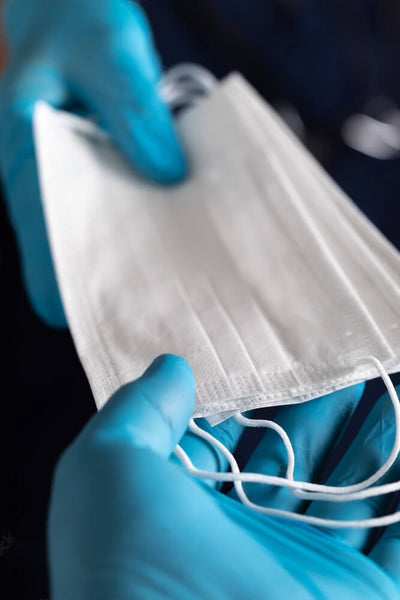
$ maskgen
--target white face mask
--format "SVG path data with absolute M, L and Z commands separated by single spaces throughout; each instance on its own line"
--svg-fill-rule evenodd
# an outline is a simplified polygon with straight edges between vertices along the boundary
M 389 373 L 400 370 L 400 255 L 330 179 L 278 117 L 241 76 L 234 74 L 218 85 L 212 94 L 179 116 L 179 128 L 191 162 L 191 176 L 184 184 L 164 189 L 141 180 L 108 140 L 92 123 L 39 104 L 35 114 L 35 132 L 43 200 L 53 255 L 69 325 L 99 408 L 118 387 L 139 376 L 158 353 L 170 352 L 185 357 L 192 367 L 198 384 L 194 417 L 205 416 L 214 424 L 235 413 L 261 407 L 302 402 L 377 376 L 377 365 L 366 357 L 375 356 Z
M 55 261 L 68 320 L 99 407 L 120 385 L 138 376 L 157 354 L 170 351 L 186 358 L 193 368 L 198 385 L 195 416 L 218 416 L 224 412 L 304 401 L 376 376 L 376 368 L 356 361 L 371 354 L 380 360 L 389 373 L 400 369 L 400 260 L 397 252 L 334 185 L 270 109 L 238 75 L 232 75 L 211 96 L 181 116 L 179 126 L 191 160 L 192 175 L 185 184 L 168 189 L 151 185 L 139 179 L 106 138 L 90 124 L 41 105 L 36 114 L 36 131 L 43 196 Z

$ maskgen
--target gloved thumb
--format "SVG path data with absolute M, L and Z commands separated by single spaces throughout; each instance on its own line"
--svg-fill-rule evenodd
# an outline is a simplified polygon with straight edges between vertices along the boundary
M 140 378 L 120 388 L 90 422 L 88 427 L 95 436 L 108 437 L 112 439 L 128 439 L 134 446 L 149 449 L 168 458 L 184 434 L 193 411 L 195 386 L 193 374 L 189 365 L 183 358 L 170 354 L 157 357 Z

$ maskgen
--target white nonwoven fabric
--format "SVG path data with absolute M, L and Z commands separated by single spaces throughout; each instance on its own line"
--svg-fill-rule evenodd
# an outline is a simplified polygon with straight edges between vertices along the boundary
M 99 409 L 120 385 L 137 378 L 156 356 L 168 352 L 183 356 L 193 368 L 197 386 L 194 417 L 206 416 L 213 424 L 235 412 L 274 405 L 302 402 L 379 375 L 372 363 L 359 361 L 369 355 L 377 358 L 389 374 L 400 370 L 400 254 L 332 181 L 271 108 L 238 73 L 223 80 L 209 96 L 179 116 L 177 125 L 191 165 L 190 177 L 180 185 L 164 187 L 142 180 L 110 141 L 93 123 L 38 103 L 34 123 L 41 191 L 52 252 L 68 323 Z

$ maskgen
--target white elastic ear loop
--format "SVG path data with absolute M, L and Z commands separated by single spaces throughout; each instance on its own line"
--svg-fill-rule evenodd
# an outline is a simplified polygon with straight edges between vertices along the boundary
M 217 78 L 208 70 L 198 65 L 190 63 L 182 63 L 168 70 L 161 80 L 158 86 L 158 90 L 163 100 L 173 109 L 177 107 L 193 105 L 199 98 L 209 94 L 213 91 L 218 82 Z
M 246 417 L 239 412 L 232 417 L 240 424 L 247 427 L 261 427 L 274 430 L 281 438 L 286 450 L 288 461 L 286 472 L 286 478 L 290 480 L 294 480 L 295 457 L 293 448 L 289 438 L 285 430 L 279 425 L 271 420 L 259 419 L 252 419 Z
M 380 468 L 372 475 L 359 483 L 347 486 L 321 486 L 322 493 L 311 493 L 296 489 L 293 493 L 305 499 L 314 500 L 323 500 L 336 501 L 330 494 L 345 495 L 344 500 L 352 500 L 361 499 L 357 492 L 370 487 L 386 474 L 394 463 L 400 452 L 400 405 L 398 396 L 394 386 L 391 380 L 380 361 L 373 356 L 369 356 L 359 360 L 357 363 L 366 362 L 372 362 L 378 371 L 385 385 L 393 406 L 395 427 L 395 436 L 391 452 L 386 460 Z M 379 493 L 373 495 L 383 495 Z M 375 491 L 379 488 L 375 487 Z
M 389 456 L 381 467 L 372 475 L 366 479 L 358 483 L 347 486 L 330 486 L 317 484 L 313 484 L 313 490 L 320 490 L 313 493 L 304 491 L 302 483 L 297 481 L 299 488 L 289 490 L 295 495 L 303 499 L 312 500 L 318 500 L 342 502 L 353 500 L 359 500 L 368 497 L 382 495 L 400 489 L 400 483 L 388 484 L 370 489 L 372 485 L 378 481 L 383 475 L 387 473 L 395 461 L 400 451 L 400 406 L 398 396 L 391 380 L 380 361 L 374 357 L 366 357 L 357 362 L 372 362 L 380 374 L 384 382 L 393 405 L 395 420 L 395 439 Z M 236 415 L 235 419 L 244 425 L 256 427 L 270 427 L 269 423 L 262 420 L 247 419 L 241 415 Z M 293 468 L 294 466 L 294 459 L 293 450 L 289 439 L 287 435 L 283 436 L 279 430 L 276 430 L 281 437 L 287 451 L 288 456 L 293 455 Z M 295 481 L 293 477 L 294 468 L 288 470 L 286 477 L 291 480 Z
M 241 473 L 234 456 L 221 442 L 197 426 L 192 419 L 189 425 L 190 430 L 204 439 L 218 449 L 226 458 L 232 469 L 232 473 L 216 473 L 197 469 L 180 446 L 175 449 L 175 453 L 190 473 L 197 477 L 219 481 L 233 481 L 238 495 L 242 503 L 256 511 L 267 515 L 280 516 L 309 524 L 335 528 L 364 527 L 381 527 L 400 521 L 400 512 L 370 519 L 346 521 L 327 519 L 294 513 L 287 511 L 265 507 L 254 503 L 249 500 L 243 489 L 242 482 L 253 482 L 285 487 L 296 493 L 305 489 L 319 492 L 314 497 L 318 500 L 341 501 L 357 500 L 388 493 L 400 490 L 400 482 L 395 482 L 364 490 L 365 485 L 370 485 L 379 479 L 392 465 L 399 451 L 399 432 L 400 418 L 399 401 L 394 387 L 382 364 L 374 357 L 367 357 L 361 361 L 373 362 L 381 375 L 386 386 L 395 411 L 396 430 L 395 441 L 389 457 L 384 464 L 375 474 L 364 481 L 352 486 L 341 487 L 327 486 L 294 480 L 290 478 L 285 478 L 254 473 Z M 281 427 L 273 427 L 282 438 L 288 453 L 288 462 L 294 467 L 294 459 L 293 450 L 286 433 L 282 436 Z M 240 415 L 238 421 L 247 424 L 248 419 Z M 266 420 L 267 426 L 271 427 L 271 422 Z M 288 467 L 287 476 L 293 470 Z M 250 426 L 263 426 L 256 423 Z M 347 489 L 353 492 L 342 493 Z M 320 493 L 327 490 L 328 489 L 330 493 Z M 354 491 L 355 486 L 359 491 Z M 332 495 L 331 489 L 336 495 Z M 291 455 L 293 459 L 291 464 Z
M 338 520 L 328 519 L 295 513 L 284 510 L 265 507 L 252 502 L 248 498 L 243 489 L 242 482 L 258 482 L 257 474 L 249 473 L 241 473 L 238 465 L 234 457 L 221 442 L 200 428 L 191 420 L 189 426 L 190 430 L 210 443 L 222 453 L 228 461 L 233 473 L 218 473 L 202 470 L 195 467 L 190 459 L 180 446 L 175 447 L 175 453 L 190 474 L 196 477 L 218 481 L 234 482 L 235 488 L 242 503 L 257 512 L 271 516 L 282 517 L 287 519 L 312 525 L 333 528 L 356 528 L 383 527 L 400 521 L 400 512 L 380 517 L 362 520 Z M 272 476 L 261 476 L 261 483 L 269 483 L 289 487 L 293 487 L 305 482 L 295 482 Z

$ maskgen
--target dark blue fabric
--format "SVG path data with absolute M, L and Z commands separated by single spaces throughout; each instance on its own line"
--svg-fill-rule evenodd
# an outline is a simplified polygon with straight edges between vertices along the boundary
M 151 20 L 159 49 L 167 66 L 186 59 L 199 61 L 217 73 L 234 67 L 240 53 L 249 48 L 265 67 L 265 78 L 273 78 L 287 97 L 293 101 L 312 127 L 319 126 L 330 131 L 347 115 L 356 110 L 360 110 L 371 95 L 386 93 L 399 100 L 400 96 L 397 68 L 400 53 L 394 23 L 399 24 L 400 9 L 383 10 L 384 2 L 357 0 L 349 3 L 345 0 L 301 0 L 297 2 L 277 0 L 255 0 L 251 2 L 224 0 L 195 0 L 190 3 L 174 0 L 142 0 L 142 4 Z M 200 33 L 194 25 L 196 12 L 194 7 L 199 4 L 210 7 L 203 11 L 215 17 L 223 27 L 240 32 L 244 46 L 237 49 L 237 56 L 232 56 L 230 61 L 221 57 L 221 52 L 210 52 L 209 32 L 205 26 Z M 193 14 L 191 18 L 182 19 L 182 12 Z M 209 18 L 208 28 L 213 28 L 213 19 Z M 222 30 L 220 42 L 221 50 L 224 42 Z M 182 11 L 183 4 L 191 6 Z
M 398 67 L 400 63 L 400 45 L 398 33 L 400 22 L 400 7 L 393 2 L 379 2 L 375 0 L 355 0 L 349 3 L 345 0 L 301 0 L 297 2 L 277 0 L 255 0 L 251 2 L 224 0 L 192 0 L 189 4 L 183 0 L 142 0 L 141 4 L 146 11 L 153 27 L 156 42 L 166 68 L 183 61 L 199 62 L 220 77 L 240 66 L 243 73 L 272 103 L 283 100 L 293 103 L 304 120 L 311 136 L 317 136 L 317 146 L 326 148 L 320 160 L 341 186 L 394 244 L 400 248 L 400 236 L 396 223 L 399 213 L 397 195 L 400 185 L 400 158 L 384 161 L 370 158 L 346 147 L 340 139 L 340 129 L 344 119 L 355 112 L 362 111 L 372 97 L 388 95 L 400 105 L 400 91 Z M 241 42 L 228 57 L 226 51 L 226 37 L 233 31 Z M 211 14 L 208 26 L 196 24 L 196 8 L 200 3 L 203 7 L 202 14 Z M 220 53 L 211 33 L 221 24 Z M 256 83 L 253 71 L 256 60 L 258 69 Z M 243 55 L 248 58 L 247 64 L 243 64 Z

